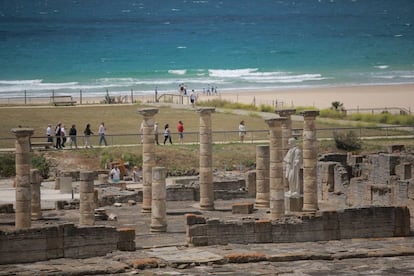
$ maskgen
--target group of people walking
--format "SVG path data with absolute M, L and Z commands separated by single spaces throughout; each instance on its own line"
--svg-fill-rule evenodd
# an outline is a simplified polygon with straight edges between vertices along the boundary
M 173 144 L 169 125 L 168 123 L 164 125 L 164 139 L 163 144 L 165 145 L 168 140 L 170 144 Z M 184 136 L 184 125 L 182 121 L 180 120 L 177 125 L 177 128 L 178 136 L 180 144 L 184 143 L 183 142 Z M 154 140 L 155 144 L 159 145 L 159 129 L 158 122 L 154 122 L 154 136 L 155 134 Z M 143 122 L 141 125 L 141 138 L 143 134 Z M 142 138 L 141 139 L 142 142 Z
M 49 124 L 46 130 L 47 140 L 49 142 L 54 143 L 54 137 L 56 140 L 54 146 L 57 149 L 62 149 L 66 147 L 66 144 L 69 144 L 70 148 L 78 149 L 78 145 L 77 140 L 78 132 L 74 123 L 67 134 L 66 126 L 60 122 L 59 122 L 53 130 L 51 124 Z M 83 134 L 84 134 L 84 144 L 85 148 L 91 148 L 92 146 L 90 141 L 90 137 L 94 134 L 89 123 L 85 127 Z M 99 140 L 99 145 L 102 145 L 102 142 L 106 147 L 108 144 L 105 135 L 106 129 L 103 121 L 99 127 L 98 131 L 100 139 Z
M 50 123 L 46 129 L 47 141 L 53 144 L 55 136 L 56 140 L 54 146 L 57 149 L 61 149 L 65 148 L 66 144 L 69 144 L 70 148 L 78 148 L 77 138 L 78 134 L 75 124 L 72 125 L 67 134 L 66 126 L 60 122 L 59 122 L 53 131 L 52 126 Z M 94 133 L 91 129 L 89 122 L 85 128 L 83 132 L 84 136 L 84 148 L 92 148 L 90 138 Z M 106 147 L 108 145 L 105 134 L 106 132 L 106 128 L 104 122 L 99 125 L 98 131 L 99 137 L 99 143 L 100 147 L 103 143 Z M 163 143 L 164 145 L 168 142 L 173 145 L 169 124 L 168 123 L 164 125 L 164 139 Z M 177 126 L 177 131 L 178 135 L 179 143 L 182 144 L 184 139 L 184 126 L 183 122 L 179 119 Z M 244 143 L 244 137 L 246 133 L 246 128 L 243 120 L 239 125 L 239 133 L 240 141 Z M 154 125 L 155 144 L 159 145 L 159 133 L 158 124 L 156 121 Z M 141 144 L 143 141 L 143 132 L 144 122 L 142 122 L 140 132 L 141 130 Z

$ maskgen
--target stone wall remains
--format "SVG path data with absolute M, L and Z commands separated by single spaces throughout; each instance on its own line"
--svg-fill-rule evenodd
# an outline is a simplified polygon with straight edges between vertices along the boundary
M 79 227 L 69 223 L 58 225 L 24 229 L 8 232 L 0 231 L 0 264 L 6 264 L 32 262 L 60 258 L 85 258 L 105 255 L 116 250 L 135 250 L 135 232 L 130 230 L 120 229 L 119 231 L 113 227 L 97 226 Z
M 412 173 L 414 162 L 414 155 L 409 152 L 402 151 L 403 147 L 397 146 L 398 151 L 392 150 L 388 153 L 371 154 L 367 155 L 337 154 L 329 154 L 320 157 L 318 161 L 318 196 L 319 200 L 341 208 L 359 207 L 368 206 L 407 206 L 411 210 L 411 214 L 414 214 L 414 193 L 410 192 L 414 189 L 414 181 Z M 412 219 L 414 223 L 414 216 Z
M 410 216 L 408 208 L 404 207 L 370 207 L 364 208 L 346 209 L 342 211 L 318 212 L 315 216 L 289 217 L 284 219 L 272 221 L 270 220 L 249 220 L 221 221 L 218 219 L 206 219 L 205 217 L 192 214 L 186 214 L 186 230 L 187 244 L 195 246 L 201 246 L 234 243 L 238 244 L 261 243 L 304 242 L 333 240 L 357 238 L 372 238 L 387 237 L 408 236 L 410 232 Z

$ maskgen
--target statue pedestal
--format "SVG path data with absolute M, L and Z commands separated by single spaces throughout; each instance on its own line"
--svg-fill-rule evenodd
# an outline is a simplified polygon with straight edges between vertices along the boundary
M 296 196 L 285 196 L 285 203 L 286 211 L 289 212 L 302 212 L 303 204 L 303 195 L 300 195 Z

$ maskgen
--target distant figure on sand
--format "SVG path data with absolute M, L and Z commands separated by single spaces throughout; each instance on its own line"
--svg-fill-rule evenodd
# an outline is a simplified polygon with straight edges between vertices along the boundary
M 246 134 L 246 129 L 244 121 L 242 120 L 239 125 L 239 132 L 240 142 L 244 143 L 242 142 L 244 142 L 244 138 Z
M 166 124 L 164 127 L 164 146 L 165 144 L 168 139 L 171 145 L 172 143 L 172 141 L 169 128 L 169 124 Z
M 84 129 L 85 141 L 85 148 L 92 147 L 90 141 L 90 136 L 94 134 L 93 133 L 90 128 L 90 124 L 87 124 L 85 130 Z
M 105 135 L 106 129 L 103 121 L 100 126 L 99 125 L 99 129 L 98 132 L 100 137 L 99 144 L 100 145 L 101 145 L 103 141 L 106 147 L 107 145 L 107 143 Z
M 177 128 L 180 145 L 181 144 L 183 143 L 183 135 L 184 127 L 182 122 L 181 119 L 178 123 Z

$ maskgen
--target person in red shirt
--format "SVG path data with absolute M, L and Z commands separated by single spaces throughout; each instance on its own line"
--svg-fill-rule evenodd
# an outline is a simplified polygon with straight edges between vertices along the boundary
M 179 121 L 177 127 L 177 128 L 179 139 L 180 144 L 184 143 L 183 142 L 183 135 L 184 127 L 182 121 Z

